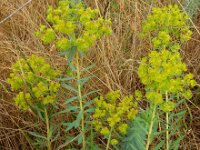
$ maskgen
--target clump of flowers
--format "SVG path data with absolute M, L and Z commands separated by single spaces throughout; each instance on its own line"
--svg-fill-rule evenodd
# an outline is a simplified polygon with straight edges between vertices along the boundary
M 162 50 L 161 52 L 153 51 L 147 56 L 149 57 L 144 57 L 142 60 L 138 70 L 138 74 L 140 78 L 142 83 L 145 85 L 146 92 L 146 96 L 148 100 L 155 104 L 161 104 L 164 111 L 170 111 L 173 109 L 166 110 L 168 103 L 171 107 L 173 102 L 164 102 L 164 98 L 163 95 L 165 95 L 167 90 L 169 96 L 170 94 L 171 96 L 171 100 L 174 100 L 176 96 L 177 97 L 183 97 L 189 99 L 191 98 L 192 94 L 190 90 L 190 88 L 195 86 L 196 84 L 195 80 L 193 79 L 193 75 L 190 73 L 186 73 L 187 69 L 185 63 L 182 62 L 181 57 L 179 52 L 175 50 L 174 51 Z
M 170 49 L 175 44 L 181 44 L 189 40 L 192 34 L 193 33 L 189 30 L 189 26 L 187 25 L 187 21 L 189 18 L 185 12 L 181 11 L 177 5 L 171 5 L 161 8 L 156 8 L 158 7 L 153 8 L 153 9 L 152 13 L 148 15 L 146 20 L 143 23 L 142 32 L 142 36 L 145 37 L 149 34 L 152 38 L 152 42 L 155 50 L 156 49 L 167 47 Z
M 104 97 L 100 96 L 100 98 L 96 100 L 96 107 L 95 112 L 93 116 L 94 119 L 93 122 L 96 131 L 100 132 L 103 136 L 108 137 L 109 137 L 109 139 L 113 145 L 118 144 L 118 140 L 115 134 L 111 134 L 114 130 L 119 133 L 122 134 L 126 134 L 128 126 L 127 122 L 133 120 L 136 116 L 138 112 L 137 106 L 137 102 L 133 100 L 133 96 L 126 96 L 122 99 L 120 99 L 120 92 L 119 90 L 117 91 L 110 92 Z
M 49 6 L 47 20 L 52 26 L 52 28 L 49 28 L 44 25 L 41 26 L 40 31 L 35 34 L 46 44 L 50 43 L 55 41 L 56 45 L 59 50 L 66 51 L 73 47 L 75 47 L 80 51 L 87 51 L 89 47 L 93 45 L 96 40 L 104 35 L 108 35 L 112 33 L 112 31 L 110 27 L 111 22 L 110 20 L 106 20 L 101 17 L 98 17 L 98 10 L 96 9 L 92 10 L 91 8 L 85 8 L 81 2 L 79 3 L 70 2 L 69 0 L 60 0 L 57 8 L 53 10 L 53 7 Z M 59 35 L 61 34 L 62 36 Z
M 11 90 L 13 91 L 17 91 L 18 93 L 15 98 L 15 102 L 17 106 L 21 109 L 26 110 L 33 107 L 35 105 L 47 105 L 51 103 L 54 103 L 56 99 L 56 91 L 57 93 L 59 86 L 60 88 L 60 84 L 54 81 L 53 80 L 59 75 L 59 71 L 54 69 L 45 61 L 43 57 L 39 57 L 33 54 L 30 58 L 26 59 L 20 58 L 16 63 L 12 65 L 12 73 L 11 71 L 10 76 L 7 80 L 8 82 L 11 86 Z

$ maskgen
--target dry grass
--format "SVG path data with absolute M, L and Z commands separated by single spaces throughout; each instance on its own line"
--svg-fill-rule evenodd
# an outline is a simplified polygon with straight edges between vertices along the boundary
M 95 63 L 96 65 L 95 69 L 91 72 L 95 77 L 87 88 L 92 88 L 99 89 L 103 93 L 109 90 L 120 89 L 123 94 L 131 94 L 137 88 L 142 88 L 138 80 L 137 73 L 137 69 L 140 58 L 149 50 L 151 44 L 147 41 L 142 41 L 139 37 L 142 21 L 150 11 L 153 5 L 165 5 L 167 1 L 159 1 L 156 4 L 151 2 L 151 0 L 146 1 L 138 0 L 86 0 L 86 3 L 91 7 L 100 9 L 100 14 L 108 18 L 112 18 L 113 25 L 112 23 L 113 32 L 112 36 L 99 40 L 96 45 L 91 48 L 88 59 L 84 62 L 83 66 L 89 63 Z M 31 149 L 23 134 L 26 130 L 30 130 L 35 126 L 41 125 L 37 120 L 33 120 L 32 113 L 24 113 L 18 110 L 13 104 L 12 97 L 13 93 L 3 88 L 8 86 L 5 81 L 8 76 L 10 66 L 20 55 L 19 49 L 23 50 L 28 55 L 34 53 L 44 56 L 56 67 L 62 69 L 64 65 L 64 61 L 58 56 L 54 45 L 45 46 L 34 36 L 34 32 L 39 28 L 39 24 L 44 23 L 48 4 L 56 5 L 59 0 L 33 0 L 32 2 L 9 19 L 0 24 L 0 60 L 1 64 L 0 69 L 0 88 L 0 97 L 0 149 Z M 200 146 L 200 120 L 199 116 L 200 110 L 199 106 L 200 106 L 199 100 L 200 94 L 198 89 L 194 89 L 194 98 L 189 105 L 193 115 L 193 123 L 191 127 L 187 132 L 187 136 L 183 142 L 184 148 L 182 149 L 198 149 Z M 194 28 L 194 35 L 192 39 L 183 46 L 183 56 L 191 71 L 196 75 L 196 78 L 199 82 L 200 66 L 200 57 L 199 48 L 200 36 Z M 26 2 L 26 0 L 0 0 L 0 20 L 2 20 Z M 200 30 L 200 24 L 198 17 L 195 22 L 197 30 Z M 189 122 L 189 117 L 185 120 Z

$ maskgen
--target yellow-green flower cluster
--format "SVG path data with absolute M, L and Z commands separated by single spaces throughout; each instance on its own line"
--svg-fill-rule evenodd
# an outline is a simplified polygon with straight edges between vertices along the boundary
M 114 130 L 122 134 L 126 134 L 127 132 L 128 126 L 127 121 L 129 120 L 133 120 L 136 116 L 138 112 L 137 106 L 137 102 L 133 101 L 133 96 L 125 96 L 121 101 L 120 98 L 120 92 L 118 89 L 117 91 L 111 92 L 106 95 L 105 98 L 101 96 L 100 97 L 100 98 L 96 100 L 96 108 L 93 117 L 94 118 L 93 123 L 95 127 L 96 131 L 100 132 L 102 135 L 107 136 Z M 114 134 L 112 134 L 112 138 L 111 143 L 113 144 L 117 144 L 118 142 L 118 140 L 116 139 Z
M 43 57 L 39 57 L 33 54 L 30 58 L 26 59 L 19 59 L 16 63 L 12 65 L 12 71 L 10 74 L 10 78 L 6 79 L 11 86 L 11 90 L 19 92 L 16 96 L 15 98 L 15 102 L 17 106 L 21 109 L 26 110 L 30 108 L 34 105 L 41 104 L 46 105 L 50 103 L 53 103 L 56 99 L 56 92 L 57 92 L 60 85 L 60 84 L 51 80 L 55 79 L 59 74 L 59 71 L 58 71 L 54 69 L 47 63 L 46 62 Z
M 188 99 L 191 98 L 192 94 L 191 93 L 190 88 L 195 86 L 196 84 L 195 80 L 193 80 L 193 75 L 189 73 L 189 74 L 186 73 L 187 69 L 186 70 L 186 65 L 182 62 L 180 54 L 177 50 L 171 51 L 165 50 L 163 50 L 159 52 L 157 51 L 151 51 L 147 58 L 145 56 L 142 60 L 138 70 L 138 74 L 140 78 L 142 83 L 146 86 L 146 98 L 155 104 L 162 104 L 164 101 L 163 95 L 164 95 L 166 91 L 171 95 L 183 96 Z
M 173 109 L 177 106 L 176 105 L 175 103 L 171 101 L 166 101 L 168 102 L 164 102 L 161 106 L 161 108 L 160 106 L 161 110 L 163 110 L 165 112 L 169 112 L 173 110 L 175 110 Z
M 111 22 L 110 20 L 106 20 L 101 17 L 98 17 L 98 10 L 93 10 L 90 8 L 85 8 L 82 3 L 79 3 L 69 2 L 69 0 L 60 0 L 57 9 L 52 9 L 54 8 L 49 6 L 47 19 L 52 26 L 52 28 L 47 28 L 46 26 L 42 25 L 39 32 L 35 34 L 46 44 L 50 43 L 54 41 L 56 42 L 56 47 L 60 50 L 68 51 L 71 47 L 75 47 L 80 51 L 84 51 L 88 50 L 89 47 L 93 45 L 95 41 L 104 35 L 108 35 L 112 33 L 112 31 L 110 27 Z
M 135 97 L 137 101 L 141 100 L 143 96 L 142 95 L 141 91 L 137 90 L 135 92 Z
M 190 39 L 192 32 L 190 31 L 188 26 L 186 22 L 189 18 L 185 12 L 181 11 L 177 5 L 170 5 L 165 7 L 159 8 L 153 8 L 153 9 L 152 13 L 148 15 L 147 19 L 143 22 L 142 32 L 142 36 L 144 37 L 148 35 L 152 36 L 153 38 L 152 40 L 154 48 L 160 49 L 159 48 L 169 47 L 174 44 L 178 43 L 180 44 Z

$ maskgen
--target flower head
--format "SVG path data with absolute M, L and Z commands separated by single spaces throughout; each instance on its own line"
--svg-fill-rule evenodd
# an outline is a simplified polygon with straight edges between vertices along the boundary
M 12 71 L 10 74 L 10 78 L 6 79 L 11 86 L 12 91 L 15 91 L 20 92 L 16 95 L 15 100 L 15 102 L 18 107 L 25 110 L 32 107 L 33 105 L 37 105 L 39 103 L 45 105 L 49 104 L 50 103 L 54 103 L 56 99 L 56 93 L 58 90 L 60 86 L 60 84 L 54 81 L 53 80 L 60 74 L 58 70 L 53 69 L 49 64 L 45 62 L 44 58 L 36 56 L 37 55 L 32 55 L 30 58 L 26 59 L 19 59 L 12 67 Z
M 77 3 L 74 2 L 70 2 L 69 0 L 60 0 L 57 8 L 49 7 L 48 12 L 47 19 L 52 25 L 51 29 L 43 25 L 41 25 L 40 29 L 36 34 L 46 45 L 55 41 L 58 49 L 64 51 L 68 51 L 70 48 L 75 47 L 80 51 L 87 51 L 89 47 L 93 45 L 95 41 L 104 35 L 108 35 L 112 33 L 112 31 L 110 27 L 111 21 L 108 19 L 103 19 L 102 17 L 98 17 L 98 13 L 97 9 L 85 8 L 81 2 Z
M 101 95 L 99 99 L 96 99 L 96 108 L 93 117 L 94 118 L 93 123 L 97 132 L 98 130 L 102 135 L 106 136 L 113 130 L 115 130 L 121 134 L 125 134 L 127 133 L 128 125 L 127 123 L 135 118 L 138 112 L 137 106 L 137 102 L 135 101 L 133 101 L 133 96 L 126 96 L 120 100 L 120 91 L 118 90 L 116 91 L 110 92 L 107 94 L 106 94 L 105 98 L 102 96 Z M 112 140 L 114 145 L 118 143 L 116 140 L 117 139 L 114 139 Z M 111 137 L 115 137 L 114 133 Z

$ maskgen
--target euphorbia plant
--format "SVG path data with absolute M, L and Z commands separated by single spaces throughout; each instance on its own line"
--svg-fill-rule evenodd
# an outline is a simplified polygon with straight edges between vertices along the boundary
M 114 133 L 125 134 L 127 133 L 128 126 L 128 122 L 133 120 L 136 116 L 138 112 L 137 106 L 137 102 L 133 100 L 133 96 L 125 96 L 120 102 L 120 92 L 119 90 L 117 91 L 109 92 L 105 97 L 101 96 L 100 97 L 100 98 L 95 100 L 96 105 L 95 112 L 93 116 L 94 119 L 93 122 L 96 131 L 100 132 L 102 135 L 108 139 L 106 147 L 106 150 L 110 149 L 109 148 L 110 142 L 113 146 L 118 144 L 118 139 L 119 137 Z
M 166 118 L 165 129 L 166 135 L 165 139 L 165 143 L 166 150 L 170 149 L 169 139 L 170 141 L 169 132 L 169 115 L 174 109 L 178 104 L 180 99 L 191 99 L 192 95 L 190 88 L 195 86 L 197 84 L 193 79 L 193 75 L 187 72 L 186 65 L 182 61 L 179 51 L 182 43 L 190 39 L 191 33 L 187 24 L 186 24 L 188 16 L 183 12 L 176 6 L 169 5 L 168 7 L 158 8 L 153 8 L 153 13 L 147 16 L 147 20 L 144 21 L 143 28 L 142 36 L 150 35 L 152 39 L 153 46 L 153 50 L 148 54 L 148 56 L 143 58 L 141 62 L 138 70 L 138 74 L 140 78 L 142 83 L 145 85 L 146 97 L 150 104 L 151 110 L 152 108 L 151 120 L 148 132 L 148 136 L 146 144 L 146 150 L 148 150 L 152 140 L 152 131 L 156 114 L 159 108 L 166 113 L 165 120 Z
M 158 106 L 162 111 L 166 112 L 166 132 L 167 130 L 166 137 L 166 148 L 169 149 L 168 142 L 169 139 L 168 134 L 168 128 L 169 123 L 168 118 L 168 112 L 173 111 L 177 104 L 180 98 L 190 99 L 192 95 L 190 88 L 195 86 L 196 82 L 193 79 L 193 75 L 189 73 L 190 74 L 186 73 L 186 64 L 182 63 L 180 55 L 178 51 L 177 50 L 173 51 L 164 50 L 160 52 L 154 51 L 152 51 L 147 57 L 143 58 L 139 68 L 138 73 L 142 83 L 145 85 L 146 97 L 149 101 L 151 106 L 153 107 L 152 116 L 152 120 L 150 125 L 148 138 L 147 141 L 147 145 L 146 150 L 147 148 L 148 150 L 151 139 L 150 139 L 153 126 L 154 119 Z
M 50 130 L 50 122 L 48 113 L 49 109 L 48 109 L 50 105 L 52 105 L 56 102 L 57 92 L 60 86 L 60 84 L 59 83 L 55 81 L 55 78 L 59 76 L 60 72 L 59 71 L 54 69 L 47 63 L 43 57 L 39 57 L 35 55 L 30 56 L 32 57 L 26 58 L 20 58 L 16 63 L 12 65 L 12 70 L 10 74 L 10 78 L 8 78 L 8 82 L 11 86 L 11 90 L 14 91 L 18 92 L 14 99 L 16 104 L 20 109 L 24 110 L 28 110 L 28 109 L 32 110 L 35 114 L 40 115 L 41 115 L 41 113 L 45 116 L 44 120 L 46 124 L 47 131 L 47 135 L 45 143 L 47 143 L 46 145 L 48 149 L 49 150 L 51 149 L 51 142 L 52 134 Z M 37 134 L 32 134 L 35 135 Z
M 82 74 L 83 70 L 88 70 L 86 69 L 81 70 L 80 60 L 94 43 L 98 39 L 105 35 L 109 35 L 112 31 L 110 27 L 111 21 L 98 16 L 98 10 L 84 7 L 84 6 L 80 1 L 79 3 L 71 2 L 68 0 L 60 0 L 57 8 L 49 7 L 48 11 L 47 20 L 50 24 L 50 28 L 44 25 L 41 26 L 40 31 L 35 34 L 46 44 L 55 43 L 57 48 L 64 54 L 71 69 L 74 73 L 71 79 L 76 80 L 76 88 L 72 87 L 72 85 L 68 85 L 65 83 L 62 84 L 64 87 L 71 90 L 77 94 L 76 96 L 68 101 L 66 100 L 65 104 L 68 104 L 67 108 L 71 109 L 72 107 L 68 105 L 78 98 L 79 102 L 79 109 L 72 109 L 77 115 L 77 119 L 71 123 L 66 123 L 67 127 L 66 131 L 71 129 L 79 127 L 79 123 L 81 118 L 81 136 L 79 136 L 78 141 L 82 141 L 82 145 L 83 149 L 86 149 L 86 145 L 85 132 L 86 132 L 85 125 L 85 116 L 86 102 L 82 92 L 84 83 L 88 81 L 89 78 L 82 78 Z M 67 80 L 67 79 L 63 77 L 63 80 Z M 65 110 L 66 112 L 70 110 Z M 87 93 L 84 94 L 87 95 Z

